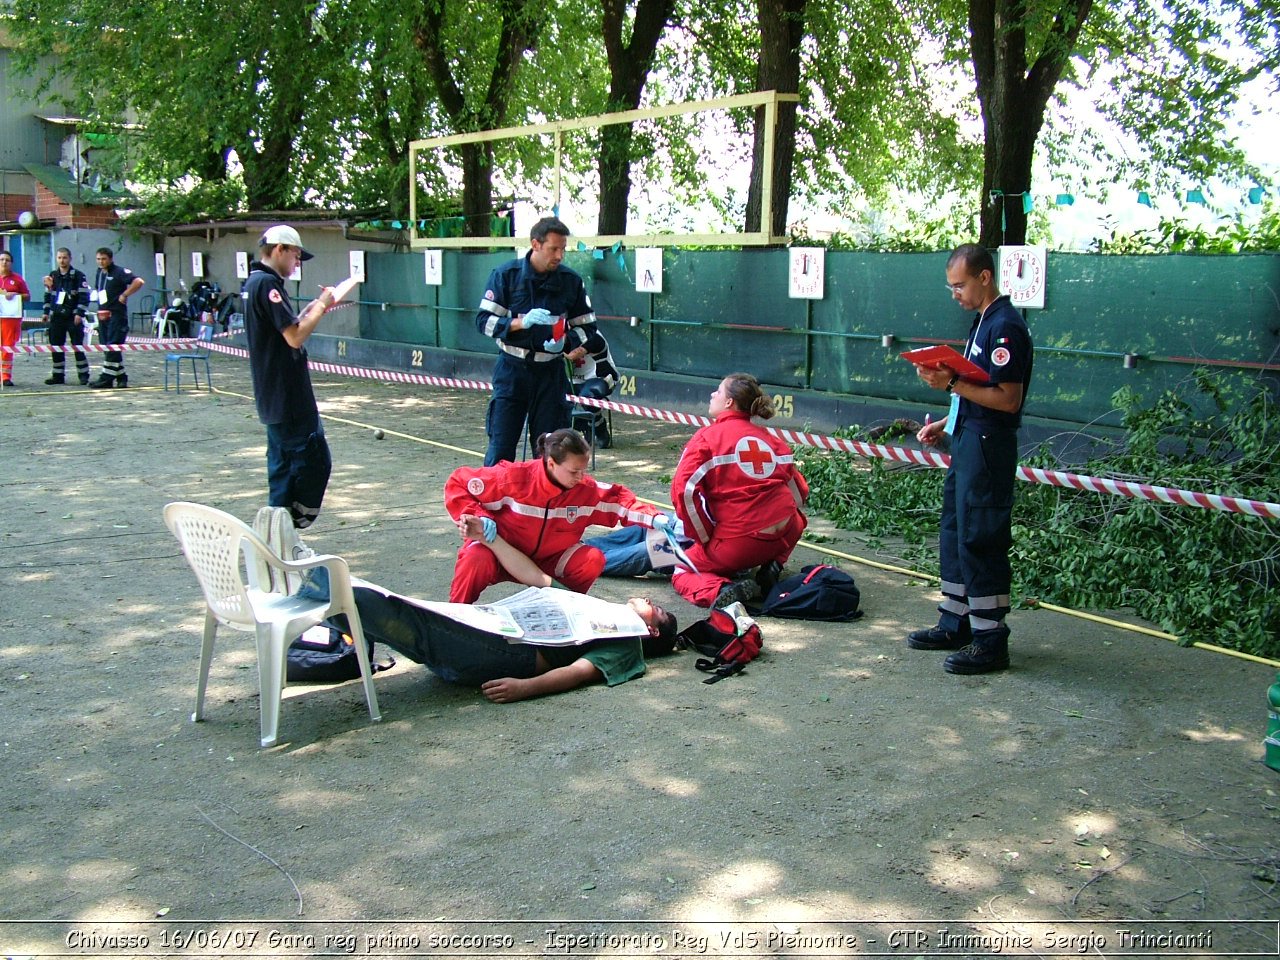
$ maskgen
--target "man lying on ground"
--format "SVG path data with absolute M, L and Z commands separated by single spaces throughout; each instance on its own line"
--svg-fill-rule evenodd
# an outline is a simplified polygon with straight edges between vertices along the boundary
M 353 593 L 367 640 L 384 644 L 425 667 L 446 682 L 478 687 L 491 702 L 506 703 L 565 691 L 601 681 L 612 687 L 644 675 L 647 658 L 672 653 L 678 628 L 674 615 L 645 598 L 632 598 L 625 604 L 611 604 L 596 598 L 550 589 L 552 579 L 521 553 L 500 538 L 485 544 L 517 581 L 555 594 L 541 606 L 580 604 L 592 606 L 587 628 L 597 628 L 594 638 L 572 645 L 547 645 L 531 642 L 512 642 L 502 628 L 503 621 L 482 606 L 423 602 L 353 578 Z M 320 567 L 310 573 L 297 593 L 317 598 L 328 598 L 327 571 Z M 271 543 L 287 559 L 302 559 L 311 553 L 292 532 L 293 543 Z M 479 518 L 466 515 L 458 520 L 459 531 L 470 540 L 482 535 Z M 620 635 L 617 624 L 634 624 L 635 634 Z M 286 540 L 294 528 L 284 523 L 274 525 Z M 342 616 L 331 625 L 342 631 L 347 626 Z

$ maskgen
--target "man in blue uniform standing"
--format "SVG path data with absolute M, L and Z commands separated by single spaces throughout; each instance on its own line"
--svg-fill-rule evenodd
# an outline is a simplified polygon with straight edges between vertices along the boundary
M 99 338 L 103 345 L 124 345 L 129 331 L 127 300 L 144 286 L 144 281 L 130 270 L 115 264 L 111 248 L 103 247 L 96 251 L 97 270 L 92 294 L 99 323 Z M 92 388 L 127 387 L 128 379 L 124 369 L 123 350 L 109 350 L 104 352 L 104 360 L 99 379 L 90 384 Z
M 1018 456 L 1017 434 L 1032 374 L 1033 348 L 1027 324 L 1007 296 L 999 294 L 992 255 L 984 247 L 966 243 L 952 252 L 946 266 L 946 281 L 951 294 L 963 309 L 977 311 L 966 343 L 965 356 L 989 375 L 986 384 L 965 380 L 948 367 L 917 367 L 918 376 L 930 386 L 952 396 L 949 418 L 924 425 L 917 437 L 925 445 L 935 445 L 944 431 L 951 432 L 951 462 L 945 480 L 939 544 L 942 600 L 938 625 L 911 633 L 906 642 L 912 649 L 952 651 L 943 664 L 947 673 L 979 674 L 1008 669 L 1008 629 L 1004 621 L 1010 607 L 1011 573 L 1011 517 Z
M 89 302 L 89 284 L 85 274 L 71 265 L 73 255 L 67 247 L 56 250 L 56 268 L 44 278 L 45 293 L 43 304 L 43 317 L 48 326 L 48 340 L 51 347 L 52 375 L 44 381 L 48 385 L 65 384 L 65 352 L 61 349 L 68 338 L 73 348 L 78 379 L 82 386 L 90 382 L 89 363 L 82 348 L 84 341 L 86 312 Z
M 252 263 L 243 296 L 251 373 L 259 418 L 267 427 L 268 505 L 288 508 L 296 528 L 307 528 L 318 517 L 333 464 L 310 380 L 305 343 L 335 300 L 334 288 L 324 287 L 320 295 L 296 316 L 285 288 L 285 281 L 301 262 L 313 257 L 303 249 L 297 230 L 284 224 L 270 227 L 259 240 L 259 260 Z
M 574 361 L 585 355 L 588 336 L 595 332 L 595 317 L 581 277 L 562 263 L 570 230 L 561 220 L 550 216 L 535 223 L 531 230 L 531 252 L 492 270 L 476 320 L 478 331 L 496 340 L 499 348 L 486 427 L 489 442 L 484 462 L 487 467 L 515 457 L 521 429 L 527 415 L 531 445 L 535 437 L 570 425 L 569 381 L 564 360 Z

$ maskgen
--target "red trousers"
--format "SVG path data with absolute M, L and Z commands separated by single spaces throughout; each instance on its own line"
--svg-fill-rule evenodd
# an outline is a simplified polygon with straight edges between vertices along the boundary
M 473 541 L 466 541 L 459 550 L 449 597 L 451 603 L 474 603 L 486 588 L 497 583 L 514 581 L 490 549 Z M 604 570 L 605 555 L 597 548 L 578 543 L 559 554 L 544 558 L 534 558 L 534 562 L 541 570 L 572 591 L 586 594 Z
M 21 339 L 22 327 L 22 318 L 2 318 L 0 322 L 0 346 L 16 347 Z M 11 381 L 14 353 L 3 352 L 0 362 L 0 379 Z
M 706 546 L 696 542 L 684 551 L 698 570 L 699 574 L 677 566 L 672 579 L 674 589 L 689 602 L 702 607 L 711 607 L 723 586 L 739 574 L 772 561 L 785 565 L 807 525 L 805 517 L 797 512 L 782 530 L 772 534 L 719 539 L 714 536 Z

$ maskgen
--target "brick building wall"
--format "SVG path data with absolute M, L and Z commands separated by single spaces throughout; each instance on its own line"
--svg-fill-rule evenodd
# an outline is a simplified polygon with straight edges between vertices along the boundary
M 113 208 L 102 206 L 69 204 L 61 200 L 43 184 L 36 183 L 35 213 L 43 223 L 53 222 L 57 227 L 71 227 L 89 229 L 112 229 L 118 225 L 118 218 Z

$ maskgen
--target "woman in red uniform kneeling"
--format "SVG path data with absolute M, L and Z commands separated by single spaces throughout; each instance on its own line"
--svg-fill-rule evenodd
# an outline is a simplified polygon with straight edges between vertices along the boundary
M 697 572 L 677 565 L 672 581 L 675 589 L 689 601 L 704 608 L 749 600 L 772 587 L 808 523 L 801 509 L 810 493 L 804 478 L 794 464 L 791 447 L 752 422 L 751 417 L 771 418 L 775 412 L 772 401 L 752 375 L 735 372 L 724 379 L 710 398 L 709 413 L 715 422 L 697 431 L 685 447 L 672 482 L 671 497 L 686 534 L 695 541 L 686 551 Z
M 497 535 L 531 559 L 540 570 L 573 591 L 586 593 L 604 569 L 604 554 L 580 541 L 588 526 L 653 525 L 655 516 L 667 520 L 655 507 L 641 504 L 628 488 L 595 480 L 586 474 L 591 449 L 582 436 L 572 429 L 561 429 L 538 437 L 535 460 L 499 463 L 491 467 L 457 468 L 445 483 L 445 507 L 466 537 L 469 517 L 479 518 L 483 538 L 491 543 Z M 459 550 L 449 600 L 456 603 L 474 603 L 488 586 L 515 579 L 484 544 L 468 539 Z

